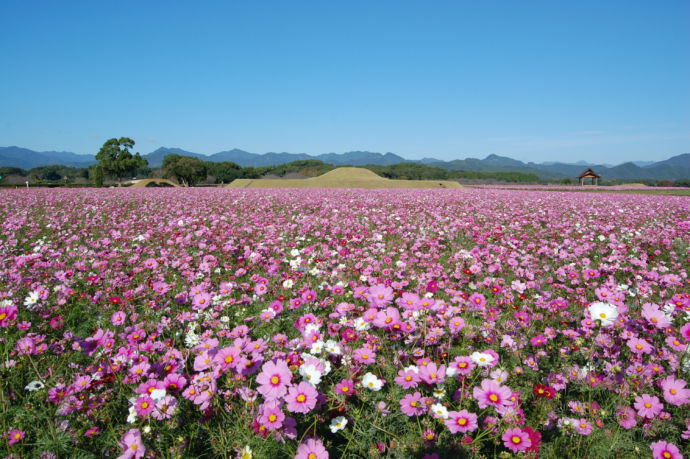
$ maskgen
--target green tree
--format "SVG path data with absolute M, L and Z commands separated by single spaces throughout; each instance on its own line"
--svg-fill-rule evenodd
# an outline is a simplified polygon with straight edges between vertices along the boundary
M 122 136 L 120 139 L 112 138 L 106 141 L 95 158 L 99 161 L 99 165 L 105 174 L 115 176 L 120 183 L 121 178 L 130 175 L 136 170 L 147 167 L 148 163 L 146 159 L 141 157 L 139 153 L 132 155 L 129 150 L 134 147 L 134 140 Z
M 99 165 L 97 165 L 93 167 L 92 172 L 92 177 L 95 187 L 101 187 L 103 186 L 104 178 L 104 173 L 103 168 Z
M 178 182 L 184 186 L 192 186 L 206 179 L 207 175 L 207 168 L 205 163 L 201 159 L 174 155 L 179 157 L 171 161 L 165 161 L 170 155 L 165 157 L 164 159 L 165 171 L 167 176 L 175 178 Z

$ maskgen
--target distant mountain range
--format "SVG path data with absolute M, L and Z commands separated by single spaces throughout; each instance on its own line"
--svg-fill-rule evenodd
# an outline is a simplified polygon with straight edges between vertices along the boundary
M 483 159 L 469 158 L 460 160 L 444 161 L 433 158 L 411 161 L 392 153 L 379 153 L 360 151 L 314 155 L 299 153 L 276 153 L 256 154 L 237 149 L 219 152 L 209 156 L 180 149 L 162 147 L 144 156 L 152 168 L 161 167 L 164 157 L 170 154 L 196 157 L 208 161 L 220 162 L 225 161 L 233 162 L 244 167 L 274 166 L 298 160 L 317 159 L 337 166 L 389 165 L 405 162 L 417 162 L 450 170 L 485 171 L 511 171 L 535 174 L 544 179 L 575 178 L 587 168 L 591 168 L 606 180 L 614 179 L 618 180 L 669 179 L 690 178 L 690 153 L 681 154 L 662 161 L 648 161 L 628 162 L 617 165 L 588 163 L 584 161 L 569 164 L 557 162 L 527 163 L 507 157 L 492 154 Z M 0 148 L 0 167 L 7 166 L 29 169 L 40 166 L 58 164 L 77 167 L 87 167 L 96 163 L 94 156 L 77 154 L 69 152 L 38 152 L 23 148 L 13 146 Z

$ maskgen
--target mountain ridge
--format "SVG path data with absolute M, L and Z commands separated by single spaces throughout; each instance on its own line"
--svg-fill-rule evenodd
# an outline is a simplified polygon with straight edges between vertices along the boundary
M 203 160 L 216 162 L 229 161 L 244 167 L 276 166 L 298 160 L 318 160 L 338 166 L 390 165 L 405 162 L 414 162 L 451 170 L 484 171 L 490 172 L 507 171 L 533 173 L 544 179 L 555 179 L 574 178 L 587 168 L 593 168 L 604 180 L 669 179 L 690 178 L 690 153 L 684 153 L 659 161 L 645 161 L 627 162 L 616 165 L 590 163 L 582 160 L 572 163 L 554 161 L 539 163 L 522 161 L 496 154 L 489 154 L 484 159 L 470 157 L 463 159 L 444 161 L 431 157 L 425 157 L 419 160 L 409 160 L 391 152 L 382 153 L 365 151 L 354 151 L 343 153 L 328 153 L 313 155 L 302 153 L 270 152 L 263 154 L 252 153 L 236 148 L 207 155 L 173 147 L 161 147 L 143 156 L 149 161 L 149 167 L 156 168 L 161 166 L 165 156 L 171 154 L 195 157 Z M 39 152 L 16 146 L 0 147 L 0 167 L 6 166 L 27 169 L 41 166 L 57 164 L 76 167 L 87 167 L 97 163 L 93 155 L 82 155 L 71 152 L 59 152 L 55 151 Z

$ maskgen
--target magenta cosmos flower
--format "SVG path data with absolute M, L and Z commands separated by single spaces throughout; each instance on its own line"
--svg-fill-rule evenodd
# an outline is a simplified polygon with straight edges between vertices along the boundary
M 513 403 L 511 399 L 512 393 L 508 387 L 500 385 L 489 379 L 486 379 L 481 382 L 481 387 L 475 387 L 473 390 L 473 396 L 478 402 L 479 408 L 483 409 L 488 406 L 492 406 L 496 408 L 512 405 Z
M 686 381 L 682 379 L 676 379 L 672 374 L 661 381 L 661 387 L 663 391 L 664 399 L 669 403 L 676 406 L 681 406 L 690 402 L 690 389 L 685 388 L 686 384 Z
M 335 394 L 345 395 L 347 397 L 353 395 L 354 391 L 354 381 L 350 379 L 342 379 L 335 387 Z
M 135 410 L 138 415 L 143 417 L 148 415 L 154 410 L 155 406 L 155 402 L 150 396 L 146 395 L 142 395 L 136 399 L 135 406 Z
M 288 411 L 292 412 L 305 414 L 312 410 L 315 407 L 318 394 L 317 390 L 310 384 L 306 382 L 300 382 L 298 385 L 290 387 L 285 399 Z
M 659 441 L 651 444 L 650 447 L 652 450 L 652 454 L 654 459 L 683 459 L 683 455 L 680 453 L 679 448 L 675 445 L 671 443 L 664 441 Z
M 116 459 L 132 459 L 130 458 L 138 459 L 144 456 L 146 449 L 142 441 L 139 429 L 130 429 L 122 438 L 120 443 L 124 453 Z
M 18 442 L 24 438 L 25 436 L 25 432 L 21 430 L 17 429 L 13 429 L 8 432 L 8 444 L 13 444 Z
M 637 411 L 639 416 L 646 418 L 652 419 L 662 411 L 663 405 L 657 396 L 651 396 L 647 394 L 643 394 L 643 395 L 636 397 L 635 401 L 634 406 Z
M 477 429 L 478 426 L 477 421 L 477 415 L 466 410 L 461 410 L 460 412 L 452 411 L 448 413 L 449 417 L 444 422 L 452 434 L 471 432 Z
M 303 443 L 299 447 L 296 454 L 295 459 L 328 459 L 329 455 L 322 442 L 318 439 L 309 438 Z
M 261 373 L 257 376 L 256 380 L 259 385 L 257 391 L 263 395 L 268 400 L 275 400 L 283 396 L 287 391 L 287 386 L 292 382 L 292 374 L 287 364 L 283 359 L 275 363 L 270 360 L 263 365 Z
M 520 451 L 524 451 L 529 448 L 532 444 L 530 437 L 528 433 L 519 428 L 512 428 L 514 429 L 509 429 L 503 434 L 502 438 L 505 447 L 516 453 Z

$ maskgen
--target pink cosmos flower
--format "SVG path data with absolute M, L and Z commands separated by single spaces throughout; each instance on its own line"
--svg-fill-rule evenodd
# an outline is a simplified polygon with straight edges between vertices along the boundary
M 658 441 L 651 444 L 650 448 L 652 451 L 653 459 L 683 459 L 683 456 L 680 452 L 679 448 L 675 444 L 664 441 Z
M 633 338 L 628 340 L 627 344 L 630 349 L 633 353 L 640 354 L 645 353 L 643 354 L 648 354 L 652 352 L 652 347 L 646 340 L 638 338 Z
M 660 310 L 658 306 L 650 303 L 647 303 L 643 305 L 641 313 L 642 317 L 648 321 L 651 324 L 660 329 L 664 329 L 670 325 L 670 321 L 666 315 Z
M 268 403 L 261 406 L 260 410 L 261 414 L 258 420 L 266 429 L 271 430 L 276 430 L 282 427 L 285 416 L 284 412 L 280 409 L 276 403 Z
M 681 336 L 687 341 L 690 342 L 690 322 L 686 323 L 682 328 L 681 326 L 680 332 Z
M 353 353 L 353 359 L 361 364 L 371 364 L 375 363 L 376 353 L 372 350 L 366 347 L 356 349 Z
M 186 386 L 187 382 L 186 378 L 182 374 L 173 373 L 168 375 L 164 378 L 163 383 L 165 390 L 169 392 L 178 392 Z
M 240 350 L 233 346 L 228 346 L 218 351 L 214 357 L 213 361 L 215 365 L 223 371 L 228 371 L 228 370 L 236 368 L 240 361 Z
M 196 310 L 203 310 L 207 308 L 207 307 L 211 305 L 211 295 L 205 292 L 203 292 L 196 295 L 192 298 L 192 308 Z
M 114 313 L 113 313 L 111 317 L 111 322 L 114 326 L 118 326 L 124 324 L 126 319 L 126 314 L 122 311 L 118 311 Z
M 294 459 L 328 459 L 329 455 L 322 442 L 318 439 L 309 438 L 298 447 L 297 453 Z
M 581 435 L 587 436 L 592 433 L 593 427 L 584 417 L 580 419 L 575 421 L 573 424 L 575 431 Z
M 13 429 L 8 432 L 8 443 L 9 445 L 17 443 L 25 437 L 25 432 L 21 430 L 17 429 Z
M 473 390 L 473 396 L 478 402 L 479 408 L 483 409 L 488 406 L 492 406 L 496 408 L 500 408 L 504 406 L 509 406 L 513 404 L 512 399 L 511 401 L 512 392 L 508 387 L 500 385 L 489 379 L 484 379 L 481 383 L 481 387 L 475 387 Z
M 292 412 L 305 414 L 312 410 L 315 407 L 318 395 L 317 391 L 313 386 L 306 382 L 301 382 L 297 385 L 293 386 L 292 385 L 285 396 L 288 411 Z
M 354 394 L 354 384 L 353 380 L 349 379 L 342 379 L 335 387 L 335 393 L 338 394 L 344 395 L 348 397 Z
M 528 433 L 519 428 L 513 428 L 507 430 L 501 437 L 504 442 L 504 446 L 509 449 L 515 453 L 527 450 L 532 444 L 530 437 Z
M 259 385 L 257 391 L 263 395 L 268 400 L 275 400 L 283 396 L 287 391 L 287 387 L 292 381 L 292 374 L 287 364 L 283 359 L 276 362 L 268 361 L 263 365 L 261 373 L 258 374 L 256 380 Z
M 398 370 L 398 376 L 393 380 L 404 389 L 416 388 L 420 380 L 418 374 L 412 368 L 407 370 Z
M 472 310 L 477 311 L 481 310 L 486 304 L 486 300 L 483 294 L 479 293 L 473 293 L 469 298 L 468 300 L 471 306 Z
M 393 299 L 394 295 L 392 288 L 384 285 L 375 285 L 370 288 L 366 295 L 367 299 L 373 307 L 384 307 L 391 303 Z
M 471 432 L 477 429 L 478 426 L 477 421 L 477 415 L 466 410 L 462 410 L 460 411 L 451 411 L 448 413 L 449 417 L 444 422 L 451 433 L 464 433 Z
M 652 419 L 662 411 L 663 405 L 657 396 L 651 396 L 647 394 L 643 394 L 640 396 L 636 397 L 635 401 L 634 406 L 637 411 L 639 416 L 646 418 Z
M 422 415 L 426 412 L 426 407 L 424 402 L 419 391 L 413 394 L 408 394 L 400 400 L 400 404 L 401 410 L 404 414 L 410 417 Z
M 465 376 L 471 374 L 476 365 L 472 358 L 468 356 L 458 356 L 449 365 L 447 372 L 448 374 L 453 375 L 456 373 Z
M 156 402 L 155 408 L 151 415 L 156 419 L 161 420 L 166 419 L 170 419 L 178 405 L 177 399 L 171 395 L 165 395 L 164 397 Z
M 120 444 L 123 449 L 123 454 L 116 459 L 132 459 L 130 458 L 138 459 L 144 457 L 146 449 L 142 441 L 139 429 L 131 429 L 126 433 L 124 434 L 120 442 Z
M 142 417 L 146 416 L 154 410 L 155 406 L 155 402 L 150 396 L 146 395 L 142 395 L 136 399 L 135 404 L 135 410 L 138 415 Z
M 16 320 L 18 311 L 17 307 L 13 305 L 6 306 L 0 307 L 0 327 L 9 327 L 10 323 Z
M 672 375 L 670 375 L 661 381 L 661 388 L 662 388 L 665 401 L 676 406 L 681 406 L 690 402 L 690 389 L 685 388 L 686 384 L 686 381 L 682 379 L 677 379 Z
M 419 366 L 419 371 L 418 375 L 421 380 L 427 384 L 431 385 L 436 384 L 442 384 L 445 382 L 446 366 L 442 364 L 439 368 L 435 362 L 430 362 L 426 365 Z
M 628 406 L 619 406 L 616 411 L 616 417 L 618 421 L 619 425 L 628 430 L 637 425 L 636 417 L 636 413 L 634 409 Z

